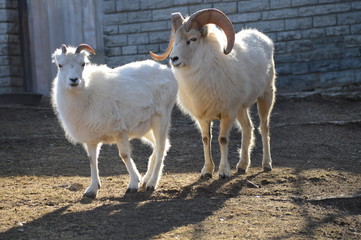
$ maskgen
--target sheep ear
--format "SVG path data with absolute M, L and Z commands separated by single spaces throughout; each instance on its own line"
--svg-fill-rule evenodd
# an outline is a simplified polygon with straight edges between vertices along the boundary
M 205 25 L 200 29 L 201 36 L 203 37 L 207 37 L 208 35 L 208 27 L 209 26 Z
M 66 54 L 67 50 L 67 46 L 64 44 L 63 43 L 61 47 L 62 51 L 62 54 Z

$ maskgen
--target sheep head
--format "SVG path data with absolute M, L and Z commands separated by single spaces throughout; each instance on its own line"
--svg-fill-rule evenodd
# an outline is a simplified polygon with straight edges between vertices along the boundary
M 188 55 L 194 53 L 197 43 L 202 38 L 206 38 L 208 33 L 207 28 L 208 30 L 207 24 L 214 24 L 221 28 L 227 37 L 227 45 L 223 51 L 224 54 L 229 54 L 232 50 L 235 39 L 235 32 L 232 23 L 226 15 L 218 9 L 211 8 L 209 9 L 205 9 L 198 11 L 191 15 L 188 19 L 184 19 L 180 13 L 173 13 L 171 17 L 172 23 L 172 31 L 167 49 L 164 54 L 158 55 L 150 52 L 151 57 L 155 60 L 160 61 L 164 60 L 171 54 L 171 60 L 174 67 L 178 67 L 184 64 L 183 61 L 179 61 L 178 53 L 173 57 L 174 48 L 183 55 L 183 54 Z M 190 56 L 183 56 L 186 58 Z
M 55 51 L 52 56 L 53 62 L 57 65 L 58 69 L 57 77 L 58 79 L 58 83 L 67 88 L 72 89 L 78 88 L 85 85 L 83 77 L 83 71 L 86 64 L 90 62 L 88 58 L 89 54 L 88 52 L 96 54 L 92 47 L 86 44 L 81 44 L 76 47 L 69 47 L 64 44 L 60 48 Z

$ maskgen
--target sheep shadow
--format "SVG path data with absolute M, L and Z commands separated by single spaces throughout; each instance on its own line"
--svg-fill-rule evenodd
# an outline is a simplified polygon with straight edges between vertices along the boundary
M 201 223 L 208 217 L 212 215 L 223 206 L 226 201 L 233 197 L 239 196 L 240 191 L 246 186 L 246 181 L 255 177 L 253 175 L 246 178 L 241 177 L 236 174 L 226 179 L 199 180 L 180 189 L 179 192 L 174 192 L 174 197 L 167 199 L 159 199 L 153 198 L 152 194 L 147 192 L 142 192 L 127 194 L 121 197 L 108 199 L 112 204 L 101 203 L 100 206 L 88 211 L 78 212 L 73 212 L 68 210 L 73 205 L 67 205 L 22 226 L 15 227 L 7 231 L 0 234 L 0 239 L 29 239 L 33 238 L 54 239 L 149 239 L 160 234 L 166 233 L 178 227 Z M 214 193 L 219 189 L 224 188 L 225 184 L 227 188 L 226 192 L 222 191 L 222 195 L 218 196 Z M 94 201 L 103 201 L 95 199 Z M 91 202 L 82 202 L 86 204 Z

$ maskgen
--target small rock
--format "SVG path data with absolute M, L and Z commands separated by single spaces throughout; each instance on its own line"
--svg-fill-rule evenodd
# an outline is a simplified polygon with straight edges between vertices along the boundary
M 68 189 L 71 191 L 81 191 L 79 190 L 83 189 L 83 185 L 79 183 L 73 183 L 73 185 L 72 183 Z

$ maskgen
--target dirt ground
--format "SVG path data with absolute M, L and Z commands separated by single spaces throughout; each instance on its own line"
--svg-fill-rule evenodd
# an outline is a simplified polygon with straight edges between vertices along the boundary
M 235 172 L 241 140 L 241 133 L 234 128 L 231 135 L 229 159 L 232 167 L 232 176 L 226 179 L 219 179 L 216 173 L 212 179 L 204 180 L 198 179 L 203 163 L 202 139 L 191 121 L 174 108 L 170 135 L 172 146 L 165 161 L 164 173 L 157 190 L 151 193 L 142 191 L 125 195 L 128 179 L 128 174 L 118 155 L 115 146 L 103 146 L 99 164 L 102 186 L 96 200 L 83 199 L 82 194 L 90 182 L 90 172 L 87 157 L 81 146 L 70 144 L 65 138 L 63 132 L 46 98 L 39 106 L 0 105 L 0 239 L 297 239 L 361 239 L 361 98 L 314 94 L 306 97 L 279 96 L 271 120 L 271 145 L 274 170 L 269 173 L 263 173 L 261 168 L 262 150 L 260 135 L 256 132 L 256 146 L 252 155 L 252 165 L 247 175 L 239 175 Z M 141 173 L 145 173 L 150 149 L 139 141 L 132 141 L 134 159 Z M 219 148 L 217 143 L 218 123 L 214 122 L 213 155 L 219 165 Z M 254 122 L 258 122 L 257 111 L 255 107 L 252 111 Z

